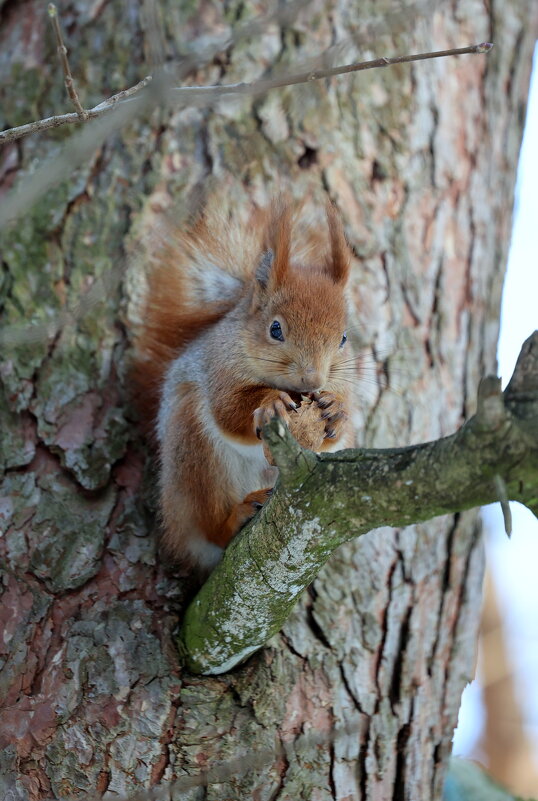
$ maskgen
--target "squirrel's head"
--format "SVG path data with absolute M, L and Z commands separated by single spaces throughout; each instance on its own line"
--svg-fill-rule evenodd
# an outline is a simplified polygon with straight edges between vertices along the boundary
M 328 238 L 329 247 L 314 255 L 315 267 L 292 262 L 290 258 L 292 226 L 292 213 L 288 207 L 274 207 L 267 235 L 267 244 L 256 269 L 246 334 L 245 348 L 253 369 L 260 382 L 283 390 L 306 394 L 324 388 L 331 377 L 331 371 L 345 358 L 346 328 L 346 307 L 345 290 L 350 268 L 350 252 L 346 242 L 341 222 L 333 205 L 327 206 Z M 319 242 L 319 238 L 312 233 L 312 241 Z

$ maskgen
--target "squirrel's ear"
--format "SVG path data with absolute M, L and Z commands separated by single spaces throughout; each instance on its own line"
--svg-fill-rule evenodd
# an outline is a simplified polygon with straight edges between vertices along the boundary
M 263 253 L 255 273 L 256 279 L 263 289 L 266 289 L 268 285 L 274 261 L 274 254 L 271 248 Z
M 328 202 L 326 208 L 326 212 L 329 230 L 330 246 L 330 254 L 327 261 L 327 269 L 336 284 L 345 284 L 349 278 L 350 268 L 350 251 L 346 240 L 342 223 L 339 215 L 335 207 L 332 203 Z
M 265 238 L 266 249 L 262 257 L 256 274 L 261 284 L 271 290 L 275 290 L 283 281 L 289 265 L 291 242 L 292 215 L 289 207 L 280 198 L 273 202 Z

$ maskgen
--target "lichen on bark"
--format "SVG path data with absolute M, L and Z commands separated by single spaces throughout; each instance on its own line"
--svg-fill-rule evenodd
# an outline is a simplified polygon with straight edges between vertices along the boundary
M 376 363 L 363 387 L 358 417 L 363 446 L 395 447 L 446 435 L 472 414 L 478 378 L 493 371 L 500 297 L 523 108 L 537 23 L 534 2 L 441 6 L 418 25 L 413 7 L 360 41 L 361 55 L 388 55 L 494 38 L 497 45 L 486 63 L 465 60 L 397 68 L 278 92 L 259 101 L 223 102 L 210 109 L 154 109 L 103 140 L 86 144 L 88 155 L 2 236 L 2 383 L 1 407 L 3 477 L 0 493 L 3 639 L 1 684 L 6 707 L 0 719 L 0 761 L 9 789 L 22 801 L 108 790 L 131 792 L 186 777 L 198 781 L 202 768 L 216 766 L 205 798 L 314 799 L 394 797 L 432 800 L 440 794 L 462 686 L 471 675 L 481 575 L 479 534 L 473 513 L 361 537 L 361 544 L 344 544 L 328 562 L 268 646 L 226 677 L 188 676 L 176 658 L 172 632 L 182 614 L 183 576 L 169 577 L 155 556 L 153 515 L 142 494 L 143 456 L 124 387 L 127 244 L 136 251 L 137 231 L 169 209 L 187 217 L 205 189 L 217 187 L 225 197 L 225 211 L 264 203 L 279 187 L 336 201 L 355 252 L 353 298 L 357 321 L 353 337 Z M 147 75 L 144 53 L 155 54 L 153 38 L 138 1 L 127 5 L 120 18 L 115 3 L 71 3 L 62 10 L 73 73 L 81 96 L 93 103 Z M 330 44 L 362 32 L 374 12 L 380 23 L 393 4 L 325 4 L 314 0 L 297 17 L 252 36 L 185 78 L 186 83 L 253 79 L 271 69 L 314 57 Z M 6 127 L 66 109 L 64 90 L 42 4 L 29 0 L 0 7 L 1 124 Z M 163 25 L 161 53 L 172 59 L 198 51 L 259 9 L 244 3 L 163 3 L 158 6 Z M 68 132 L 57 131 L 5 148 L 0 155 L 2 192 L 19 176 L 33 177 L 45 159 L 61 160 Z M 48 516 L 58 520 L 52 544 L 43 540 Z M 80 542 L 81 562 L 60 562 Z M 170 791 L 194 801 L 202 790 Z M 145 493 L 151 494 L 156 476 L 148 469 Z M 34 341 L 20 342 L 33 320 Z

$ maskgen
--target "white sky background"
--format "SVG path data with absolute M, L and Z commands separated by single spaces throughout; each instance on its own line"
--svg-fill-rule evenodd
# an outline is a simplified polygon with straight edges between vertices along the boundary
M 513 530 L 511 541 L 506 537 L 500 507 L 496 504 L 486 507 L 483 512 L 487 546 L 487 564 L 492 572 L 503 615 L 507 645 L 516 673 L 516 685 L 528 732 L 534 743 L 535 759 L 538 763 L 538 521 L 528 509 L 512 502 Z M 502 303 L 500 339 L 498 349 L 499 374 L 503 379 L 503 388 L 508 382 L 523 342 L 538 326 L 538 44 L 535 49 L 533 69 L 525 129 L 519 164 L 515 198 L 513 230 Z M 470 756 L 480 735 L 484 718 L 478 677 L 464 692 L 458 727 L 454 739 L 454 754 Z

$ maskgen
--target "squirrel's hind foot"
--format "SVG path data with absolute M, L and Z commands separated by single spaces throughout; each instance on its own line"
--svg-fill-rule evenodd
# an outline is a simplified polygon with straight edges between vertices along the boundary
M 222 540 L 223 544 L 227 544 L 235 535 L 240 530 L 255 516 L 272 494 L 272 488 L 266 488 L 249 493 L 242 502 L 236 505 L 225 522 L 222 529 Z

